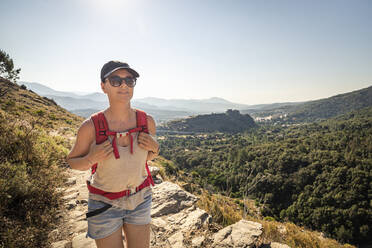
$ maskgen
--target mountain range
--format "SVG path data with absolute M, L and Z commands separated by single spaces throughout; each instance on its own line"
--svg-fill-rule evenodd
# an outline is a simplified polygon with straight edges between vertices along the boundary
M 285 122 L 310 122 L 325 119 L 368 106 L 372 106 L 372 86 L 369 87 L 317 100 L 300 102 L 287 102 L 267 104 L 261 104 L 251 105 L 234 103 L 218 97 L 214 97 L 207 99 L 165 99 L 153 97 L 141 98 L 132 100 L 132 106 L 143 110 L 154 117 L 158 124 L 163 124 L 170 121 L 198 115 L 217 113 L 224 113 L 229 109 L 239 110 L 243 114 L 249 114 L 256 121 Z M 83 117 L 89 117 L 91 114 L 104 109 L 109 106 L 108 100 L 106 95 L 98 92 L 82 95 L 76 92 L 72 92 L 58 91 L 39 83 L 25 82 L 18 82 L 23 85 L 42 96 L 53 99 L 58 104 L 71 112 Z

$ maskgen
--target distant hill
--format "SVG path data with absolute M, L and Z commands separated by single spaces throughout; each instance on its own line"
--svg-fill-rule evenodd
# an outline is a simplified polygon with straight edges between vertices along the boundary
M 246 109 L 249 105 L 233 103 L 226 100 L 222 98 L 214 97 L 207 99 L 165 99 L 150 97 L 140 99 L 136 99 L 136 102 L 146 103 L 157 106 L 157 107 L 170 110 L 180 110 L 192 112 L 196 114 L 203 114 L 215 112 L 224 112 L 228 109 Z
M 168 131 L 195 132 L 225 132 L 232 133 L 241 132 L 245 130 L 248 130 L 257 126 L 252 118 L 247 114 L 243 115 L 237 110 L 233 110 L 229 109 L 226 113 L 215 113 L 204 115 L 199 115 L 180 120 L 170 121 L 163 127 L 159 130 Z
M 224 112 L 228 109 L 234 108 L 232 109 L 256 108 L 253 106 L 233 103 L 221 98 L 214 97 L 207 99 L 168 99 L 170 100 L 151 97 L 135 99 L 132 100 L 132 106 L 143 110 L 152 115 L 158 123 L 160 123 L 179 118 L 183 118 L 197 114 L 203 114 L 215 112 Z M 82 95 L 72 92 L 57 91 L 39 83 L 32 83 L 21 81 L 19 85 L 23 84 L 29 89 L 41 95 L 52 99 L 61 106 L 74 113 L 84 117 L 89 117 L 91 114 L 108 107 L 108 100 L 106 95 L 98 92 Z
M 42 84 L 34 82 L 30 82 L 20 81 L 19 80 L 18 85 L 24 85 L 29 89 L 33 91 L 42 96 L 50 95 L 57 96 L 58 96 L 79 97 L 80 95 L 73 92 L 70 92 L 58 91 L 51 88 Z
M 2 110 L 6 112 L 9 117 L 27 121 L 33 118 L 38 120 L 37 122 L 43 129 L 51 129 L 64 126 L 71 128 L 76 128 L 84 119 L 71 113 L 57 104 L 54 100 L 44 96 L 41 96 L 30 90 L 25 87 L 12 83 L 6 79 L 0 78 L 0 106 Z
M 372 106 L 372 86 L 358 90 L 337 95 L 327 98 L 305 102 L 300 104 L 290 105 L 291 104 L 278 106 L 271 108 L 251 109 L 242 110 L 241 113 L 248 113 L 255 117 L 264 117 L 271 116 L 273 121 L 279 121 L 296 123 L 299 122 L 310 122 L 323 120 L 347 113 L 351 111 L 361 109 L 367 107 Z

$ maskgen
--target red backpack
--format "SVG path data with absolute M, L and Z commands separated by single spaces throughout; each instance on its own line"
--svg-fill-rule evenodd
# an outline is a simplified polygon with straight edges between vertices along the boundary
M 130 137 L 130 152 L 133 153 L 133 138 L 131 134 L 135 132 L 143 132 L 148 133 L 147 121 L 147 117 L 146 113 L 140 110 L 136 109 L 136 113 L 137 127 L 122 133 L 120 132 L 113 132 L 108 130 L 108 126 L 107 121 L 102 111 L 90 116 L 94 124 L 96 133 L 96 144 L 100 144 L 107 140 L 109 136 L 113 136 L 112 142 L 113 150 L 116 160 L 120 157 L 117 146 L 116 141 L 117 135 L 121 136 L 125 135 Z M 102 195 L 112 200 L 118 198 L 131 194 L 131 190 L 126 190 L 118 192 L 106 192 L 92 186 L 88 180 L 87 183 L 88 189 L 90 193 Z M 148 176 L 141 185 L 136 187 L 136 192 L 137 192 L 144 188 L 154 184 L 147 162 L 146 163 L 146 168 Z M 91 167 L 92 176 L 96 171 L 97 167 L 97 163 Z

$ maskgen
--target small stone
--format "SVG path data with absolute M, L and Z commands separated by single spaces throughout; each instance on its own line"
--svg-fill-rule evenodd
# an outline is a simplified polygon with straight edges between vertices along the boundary
M 67 240 L 63 240 L 61 241 L 55 242 L 51 244 L 51 247 L 54 248 L 65 248 L 69 246 L 67 245 L 71 242 Z
M 85 233 L 81 233 L 72 239 L 72 248 L 83 248 L 81 247 L 88 248 L 96 248 L 96 245 L 94 239 L 88 238 L 86 238 L 86 234 Z
M 73 185 L 76 184 L 76 177 L 71 177 L 70 179 L 69 177 L 65 183 L 67 186 Z
M 178 232 L 174 234 L 170 237 L 168 238 L 169 242 L 170 243 L 172 248 L 180 248 L 184 247 L 183 245 L 183 241 L 184 237 L 181 231 Z
M 48 235 L 48 238 L 52 240 L 56 240 L 57 239 L 59 234 L 59 230 L 57 229 L 52 230 Z
M 163 180 L 156 178 L 153 180 L 155 184 L 159 184 L 163 182 L 161 181 Z
M 78 204 L 88 204 L 88 201 L 84 199 L 80 199 L 82 200 L 79 200 Z
M 192 240 L 192 246 L 195 247 L 201 247 L 203 242 L 205 238 L 206 237 L 200 236 L 196 237 Z
M 76 207 L 76 202 L 73 200 L 69 201 L 67 204 L 66 202 L 66 207 L 69 211 L 70 210 Z
M 73 229 L 75 232 L 76 233 L 86 232 L 87 230 L 87 222 L 85 221 L 78 221 L 72 224 L 73 228 Z
M 79 194 L 79 192 L 75 192 L 75 193 L 70 194 L 62 197 L 63 200 L 68 201 L 76 198 Z
M 270 247 L 273 248 L 291 248 L 291 247 L 285 244 L 283 244 L 276 242 L 271 242 Z
M 153 177 L 157 176 L 157 175 L 160 171 L 161 170 L 157 167 L 153 166 L 149 166 L 149 169 L 152 176 Z
M 75 210 L 70 213 L 70 218 L 78 218 L 86 215 L 85 214 L 85 213 L 81 211 L 77 210 Z

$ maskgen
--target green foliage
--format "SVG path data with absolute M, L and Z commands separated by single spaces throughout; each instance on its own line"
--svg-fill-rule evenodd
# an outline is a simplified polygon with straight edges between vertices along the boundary
M 274 218 L 270 216 L 265 216 L 264 219 L 266 221 L 275 221 L 275 218 Z
M 45 115 L 45 111 L 41 109 L 40 109 L 38 110 L 37 110 L 34 112 L 36 116 L 40 116 L 41 117 Z
M 13 61 L 10 57 L 6 52 L 0 49 L 0 76 L 5 78 L 13 82 L 14 84 L 19 78 L 19 74 L 21 70 L 22 69 L 16 69 L 15 70 Z
M 66 155 L 67 149 L 62 146 L 59 140 L 46 135 L 42 129 L 37 129 L 34 124 L 23 121 L 10 120 L 10 116 L 4 113 L 0 112 L 0 131 L 3 135 L 0 136 L 0 233 L 0 247 L 46 247 L 47 235 L 50 230 L 55 227 L 57 219 L 55 218 L 60 202 L 60 197 L 59 193 L 55 192 L 55 188 L 62 184 L 61 170 L 58 166 Z
M 351 242 L 357 244 L 362 244 L 371 241 L 372 231 L 370 227 L 372 222 L 371 192 L 372 170 L 372 107 L 361 109 L 324 122 L 296 125 L 291 125 L 286 127 L 270 126 L 263 126 L 245 133 L 231 134 L 211 133 L 203 135 L 167 135 L 163 139 L 159 139 L 162 149 L 161 155 L 174 162 L 176 167 L 192 175 L 192 181 L 202 186 L 211 185 L 210 191 L 217 191 L 229 196 L 242 196 L 247 195 L 254 198 L 263 206 L 261 210 L 262 214 L 276 219 L 287 220 L 321 231 L 343 242 Z

